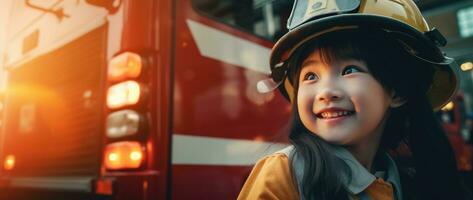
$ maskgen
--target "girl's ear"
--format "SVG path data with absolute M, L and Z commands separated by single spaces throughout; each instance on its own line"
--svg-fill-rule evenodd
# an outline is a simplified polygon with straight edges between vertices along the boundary
M 392 92 L 391 96 L 392 100 L 390 106 L 390 107 L 395 108 L 399 107 L 403 105 L 407 102 L 407 98 L 402 97 L 398 95 L 394 92 Z

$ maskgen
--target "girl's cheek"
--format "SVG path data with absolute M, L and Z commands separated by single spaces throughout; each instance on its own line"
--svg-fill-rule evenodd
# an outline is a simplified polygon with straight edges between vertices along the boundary
M 295 100 L 297 100 L 296 104 L 297 102 L 297 107 L 299 111 L 300 111 L 303 104 L 304 94 L 300 92 L 302 91 L 300 89 L 297 93 L 297 99 Z
M 297 103 L 299 110 L 304 109 L 302 108 L 306 109 L 308 102 L 307 98 L 308 94 L 307 94 L 303 92 L 304 93 L 298 93 L 297 102 Z
M 297 103 L 299 114 L 311 112 L 313 110 L 314 100 L 315 99 L 314 96 L 315 94 L 313 90 L 309 88 L 305 87 L 304 88 L 300 88 L 299 92 L 298 90 Z

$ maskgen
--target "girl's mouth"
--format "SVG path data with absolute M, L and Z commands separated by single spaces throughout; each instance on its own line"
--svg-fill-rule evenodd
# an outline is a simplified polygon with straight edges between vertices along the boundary
M 353 115 L 356 113 L 353 111 L 325 111 L 317 114 L 316 116 L 321 119 L 331 119 L 344 117 Z

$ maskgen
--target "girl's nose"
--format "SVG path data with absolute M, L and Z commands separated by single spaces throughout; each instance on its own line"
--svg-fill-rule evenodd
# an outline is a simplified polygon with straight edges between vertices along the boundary
M 317 94 L 316 99 L 319 101 L 329 102 L 332 101 L 338 101 L 342 99 L 343 97 L 343 95 L 341 91 L 333 88 L 325 88 Z

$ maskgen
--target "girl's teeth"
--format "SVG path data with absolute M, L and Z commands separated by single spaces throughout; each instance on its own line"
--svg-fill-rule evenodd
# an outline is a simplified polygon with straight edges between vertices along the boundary
M 336 112 L 327 112 L 321 113 L 322 118 L 333 118 L 341 116 L 345 116 L 349 114 L 349 112 L 347 111 L 340 111 Z

